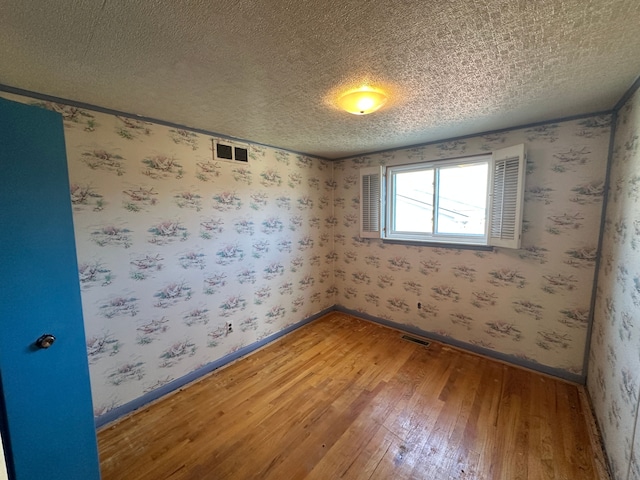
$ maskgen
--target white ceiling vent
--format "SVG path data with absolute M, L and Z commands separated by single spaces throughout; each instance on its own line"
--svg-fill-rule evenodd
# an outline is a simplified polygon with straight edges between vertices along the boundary
M 221 141 L 212 139 L 212 148 L 214 160 L 234 161 L 241 162 L 248 162 L 248 146 L 246 145 L 225 141 Z

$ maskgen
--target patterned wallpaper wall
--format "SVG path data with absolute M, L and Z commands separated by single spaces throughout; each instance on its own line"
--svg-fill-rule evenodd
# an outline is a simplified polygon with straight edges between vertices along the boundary
M 64 118 L 83 305 L 95 412 L 98 417 L 161 386 L 336 304 L 377 317 L 448 337 L 455 341 L 582 377 L 582 371 L 602 201 L 611 117 L 599 116 L 350 159 L 333 163 L 251 144 L 249 164 L 213 161 L 210 136 L 3 93 L 3 97 L 60 111 Z M 493 252 L 383 244 L 358 238 L 358 170 L 361 166 L 447 158 L 480 153 L 525 142 L 529 157 L 526 187 L 525 228 L 522 250 L 497 249 Z M 225 322 L 232 321 L 234 331 L 228 335 Z
M 603 435 L 615 480 L 640 479 L 640 431 L 636 428 L 639 404 L 640 374 L 640 131 L 640 90 L 636 92 L 618 113 L 610 177 L 604 237 L 598 281 L 587 385 Z
M 601 214 L 611 120 L 608 115 L 535 127 L 344 160 L 335 164 L 336 270 L 337 303 L 346 308 L 449 338 L 472 347 L 515 357 L 520 362 L 537 364 L 567 372 L 569 377 L 584 376 L 583 365 Z M 378 164 L 390 165 L 479 154 L 524 142 L 528 155 L 528 166 L 524 212 L 525 230 L 521 250 L 497 249 L 493 252 L 385 244 L 378 240 L 358 239 L 358 168 Z
M 334 305 L 332 240 L 333 210 L 332 163 L 251 144 L 248 164 L 212 160 L 211 137 L 140 121 L 4 94 L 5 98 L 40 105 L 63 113 L 86 332 L 95 414 L 99 416 L 196 369 Z M 232 322 L 233 333 L 227 333 L 226 322 Z

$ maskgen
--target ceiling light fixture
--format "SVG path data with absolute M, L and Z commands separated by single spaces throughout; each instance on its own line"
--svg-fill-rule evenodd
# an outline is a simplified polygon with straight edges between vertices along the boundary
M 381 90 L 366 86 L 364 86 L 357 89 L 351 90 L 341 95 L 338 101 L 338 105 L 347 112 L 358 115 L 363 115 L 373 113 L 382 107 L 387 102 L 387 95 Z

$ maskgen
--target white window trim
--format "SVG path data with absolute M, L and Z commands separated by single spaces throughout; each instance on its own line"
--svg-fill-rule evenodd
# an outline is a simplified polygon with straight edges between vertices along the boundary
M 473 235 L 467 234 L 446 234 L 436 233 L 426 234 L 418 232 L 414 233 L 408 232 L 396 232 L 391 229 L 392 222 L 393 200 L 393 182 L 387 180 L 387 188 L 385 193 L 389 203 L 385 213 L 385 224 L 387 228 L 384 232 L 384 238 L 391 240 L 401 240 L 417 242 L 482 245 L 486 245 L 488 228 L 486 225 L 484 234 Z M 429 162 L 422 162 L 418 164 L 412 164 L 388 167 L 385 173 L 390 177 L 393 173 L 417 170 L 433 169 L 463 164 L 466 165 L 477 163 L 488 163 L 490 168 L 491 154 L 478 155 L 480 156 L 467 157 Z M 437 199 L 434 197 L 434 203 L 433 210 L 436 211 L 437 207 Z M 487 192 L 489 187 L 487 180 Z M 487 217 L 487 211 L 485 211 L 485 217 Z
M 478 246 L 494 246 L 518 249 L 521 244 L 521 233 L 524 199 L 525 153 L 523 144 L 494 151 L 492 154 L 402 165 L 385 168 L 381 166 L 360 168 L 360 236 L 364 238 L 377 238 L 400 242 L 440 245 L 444 244 Z M 484 235 L 464 235 L 438 234 L 425 236 L 422 232 L 414 234 L 403 232 L 402 234 L 390 232 L 384 225 L 390 225 L 391 206 L 385 208 L 385 198 L 391 198 L 392 182 L 384 182 L 390 171 L 406 171 L 460 164 L 476 163 L 489 162 L 487 210 Z M 363 191 L 363 184 L 377 178 L 379 182 L 377 190 L 375 188 Z M 500 209 L 500 200 L 505 198 L 505 191 L 511 206 Z M 491 222 L 499 217 L 503 222 L 504 229 L 498 228 Z M 508 183 L 507 188 L 498 190 L 505 178 Z M 503 174 L 507 164 L 509 174 L 507 178 Z

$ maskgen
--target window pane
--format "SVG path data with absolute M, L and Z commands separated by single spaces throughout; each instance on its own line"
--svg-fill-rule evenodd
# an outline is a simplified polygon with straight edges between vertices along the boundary
M 394 184 L 393 213 L 393 231 L 400 232 L 432 233 L 433 220 L 433 188 L 434 170 L 424 170 L 395 173 L 393 177 Z
M 487 188 L 488 163 L 473 164 L 439 168 L 439 202 L 437 212 L 437 232 L 447 234 L 470 234 L 485 235 L 485 224 Z

